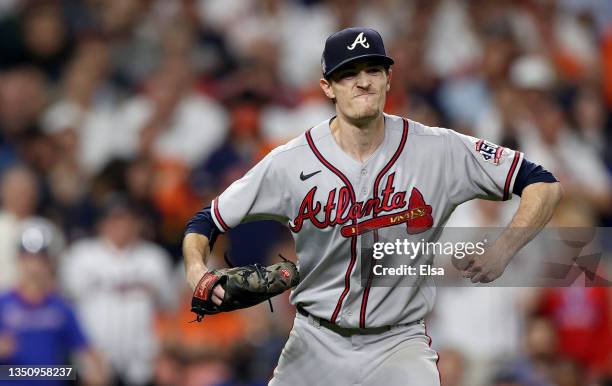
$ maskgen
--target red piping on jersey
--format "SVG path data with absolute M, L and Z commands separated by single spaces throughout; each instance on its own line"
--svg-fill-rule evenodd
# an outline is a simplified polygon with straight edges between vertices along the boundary
M 510 194 L 509 190 L 512 178 L 514 174 L 515 169 L 518 163 L 518 161 L 520 157 L 520 153 L 517 151 L 515 151 L 515 155 L 507 176 L 504 188 L 503 200 L 508 200 L 510 195 Z
M 221 216 L 218 207 L 218 197 L 216 197 L 213 201 L 213 208 L 215 216 L 216 217 L 224 232 L 226 232 L 230 229 L 229 228 L 224 221 Z
M 379 173 L 375 179 L 373 193 L 373 197 L 376 198 L 378 194 L 378 190 L 380 182 L 384 176 L 398 159 L 403 150 L 407 140 L 408 128 L 408 123 L 406 119 L 403 119 L 403 129 L 401 141 L 396 151 L 391 159 Z M 373 277 L 371 268 L 362 298 L 360 316 L 360 328 L 365 328 L 366 312 L 371 283 Z M 374 237 L 376 242 L 378 239 L 378 233 L 375 229 Z M 376 217 L 376 213 L 374 213 L 372 218 Z
M 311 128 L 306 133 L 306 139 L 310 148 L 321 163 L 341 179 L 349 190 L 351 200 L 353 204 L 356 202 L 356 196 L 352 185 L 346 176 L 325 159 L 316 147 L 311 136 Z M 330 320 L 333 323 L 335 323 L 343 302 L 350 289 L 350 277 L 356 261 L 356 246 L 357 238 L 352 236 L 351 241 L 351 259 L 345 275 L 345 286 L 344 290 L 341 294 Z M 354 217 L 352 221 L 355 226 L 357 221 Z

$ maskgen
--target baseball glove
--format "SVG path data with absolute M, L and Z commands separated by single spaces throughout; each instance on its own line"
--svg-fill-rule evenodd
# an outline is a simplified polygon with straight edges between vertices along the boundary
M 203 275 L 196 287 L 192 298 L 191 311 L 197 315 L 196 320 L 201 321 L 204 316 L 250 307 L 268 300 L 271 306 L 270 298 L 282 293 L 298 284 L 299 280 L 299 274 L 295 264 L 283 258 L 284 261 L 266 267 L 256 264 L 246 266 L 225 268 L 209 271 Z M 212 300 L 213 289 L 218 283 L 226 291 L 221 305 L 216 305 Z

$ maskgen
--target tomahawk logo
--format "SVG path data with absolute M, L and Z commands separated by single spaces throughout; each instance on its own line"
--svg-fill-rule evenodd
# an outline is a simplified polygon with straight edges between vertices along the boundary
M 366 39 L 363 32 L 359 33 L 359 34 L 351 45 L 346 47 L 349 50 L 353 50 L 356 46 L 358 44 L 365 48 L 369 48 L 369 43 L 367 43 Z

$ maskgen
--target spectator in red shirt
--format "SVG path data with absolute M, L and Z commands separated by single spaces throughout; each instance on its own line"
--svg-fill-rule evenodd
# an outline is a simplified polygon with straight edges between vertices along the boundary
M 553 288 L 545 290 L 540 297 L 537 307 L 537 313 L 549 319 L 557 331 L 560 354 L 572 359 L 585 367 L 592 376 L 601 377 L 612 362 L 612 356 L 610 350 L 612 346 L 612 337 L 610 326 L 612 319 L 610 310 L 611 298 L 609 288 L 581 287 L 570 287 L 568 288 Z

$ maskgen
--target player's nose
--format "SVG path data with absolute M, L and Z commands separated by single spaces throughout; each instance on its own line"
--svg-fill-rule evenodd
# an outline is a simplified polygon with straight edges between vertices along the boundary
M 364 70 L 357 72 L 356 79 L 356 85 L 361 88 L 366 89 L 370 87 L 371 85 L 371 80 L 368 75 L 368 73 Z

